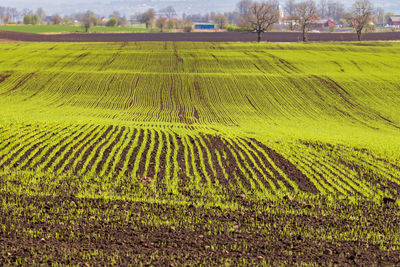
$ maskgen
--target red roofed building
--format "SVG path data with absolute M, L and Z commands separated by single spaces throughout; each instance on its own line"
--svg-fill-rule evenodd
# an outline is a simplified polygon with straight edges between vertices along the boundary
M 334 27 L 337 25 L 331 20 L 316 20 L 312 23 L 311 28 L 315 29 L 322 30 L 326 28 Z

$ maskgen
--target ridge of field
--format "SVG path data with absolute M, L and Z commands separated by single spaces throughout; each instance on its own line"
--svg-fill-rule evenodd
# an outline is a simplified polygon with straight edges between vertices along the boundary
M 258 254 L 273 249 L 267 244 L 281 243 L 282 254 L 273 254 L 272 261 L 289 263 L 286 258 L 294 239 L 301 243 L 290 259 L 327 265 L 337 262 L 352 264 L 357 257 L 371 260 L 371 253 L 377 253 L 381 260 L 374 263 L 398 263 L 400 243 L 398 233 L 399 202 L 382 207 L 381 202 L 395 202 L 400 195 L 400 57 L 400 44 L 379 42 L 306 44 L 180 43 L 0 43 L 0 193 L 3 199 L 3 214 L 13 214 L 2 218 L 6 246 L 14 247 L 17 238 L 54 240 L 40 249 L 53 255 L 68 254 L 73 258 L 62 263 L 77 263 L 77 257 L 85 257 L 94 264 L 111 258 L 122 264 L 126 247 L 115 228 L 122 222 L 110 221 L 110 213 L 126 222 L 135 220 L 124 213 L 147 213 L 147 219 L 134 222 L 134 228 L 120 228 L 131 233 L 129 242 L 142 244 L 132 257 L 151 257 L 149 248 L 162 247 L 165 254 L 154 256 L 154 263 L 170 263 L 169 245 L 154 231 L 169 231 L 171 240 L 187 240 L 188 236 L 218 236 L 218 241 L 208 240 L 207 249 L 188 242 L 188 250 L 177 250 L 178 261 L 190 256 L 192 247 L 198 255 L 213 251 L 218 255 L 207 261 L 199 257 L 191 258 L 191 263 L 222 264 L 228 260 L 243 265 L 250 263 L 270 263 Z M 95 229 L 57 226 L 59 232 L 46 234 L 32 223 L 37 220 L 50 227 L 65 205 L 74 205 L 80 212 L 68 215 L 68 221 L 81 221 L 88 225 L 105 224 L 104 231 L 112 231 L 92 238 L 111 245 L 109 249 L 95 247 L 88 256 L 84 249 L 74 247 L 68 250 L 51 249 L 52 245 L 82 238 Z M 304 255 L 305 245 L 329 247 L 324 261 Z M 24 261 L 43 257 L 30 253 L 32 248 L 29 242 L 20 248 Z M 186 207 L 195 213 L 211 214 L 200 224 L 191 220 Z M 260 239 L 246 233 L 250 228 L 254 235 L 257 228 L 266 239 Z M 239 212 L 243 212 L 249 220 L 235 222 Z M 25 226 L 15 227 L 15 219 L 24 217 Z M 236 257 L 239 250 L 248 252 L 243 261 Z M 35 216 L 29 216 L 23 207 L 27 202 Z M 145 232 L 150 241 L 135 239 Z M 334 228 L 344 222 L 354 228 Z M 354 255 L 347 255 L 346 246 L 354 250 Z M 268 229 L 279 229 L 271 238 Z M 344 246 L 336 252 L 330 251 L 339 244 Z M 312 228 L 324 225 L 327 232 Z M 124 207 L 111 212 L 111 206 Z M 14 263 L 9 254 L 7 263 Z M 176 226 L 183 231 L 175 234 Z M 338 221 L 331 217 L 340 214 Z M 377 222 L 370 228 L 370 220 Z M 113 251 L 114 246 L 124 250 Z

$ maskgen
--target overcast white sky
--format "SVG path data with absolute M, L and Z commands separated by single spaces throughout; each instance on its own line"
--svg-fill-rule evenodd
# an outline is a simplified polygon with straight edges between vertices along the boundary
M 20 9 L 25 8 L 36 9 L 40 7 L 44 8 L 47 13 L 51 14 L 56 12 L 62 14 L 85 11 L 89 9 L 94 11 L 99 14 L 105 15 L 110 13 L 114 10 L 117 10 L 126 15 L 134 14 L 136 12 L 140 12 L 146 9 L 151 8 L 159 9 L 169 5 L 175 6 L 178 13 L 194 14 L 195 13 L 204 13 L 213 11 L 220 12 L 235 10 L 236 3 L 240 0 L 154 0 L 67 0 L 1 0 L 0 5 L 16 7 Z M 400 13 L 400 0 L 372 0 L 376 6 L 382 7 L 387 11 L 392 11 L 396 13 Z M 353 1 L 351 0 L 339 0 L 349 7 Z M 282 5 L 286 0 L 280 0 Z

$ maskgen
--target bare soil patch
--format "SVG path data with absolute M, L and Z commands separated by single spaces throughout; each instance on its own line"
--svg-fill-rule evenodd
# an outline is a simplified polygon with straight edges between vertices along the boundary
M 325 215 L 316 208 L 315 215 L 293 215 L 285 213 L 287 209 L 298 209 L 305 208 L 304 204 L 293 202 L 280 204 L 243 202 L 244 210 L 234 211 L 212 207 L 208 208 L 140 202 L 118 201 L 110 201 L 99 199 L 82 199 L 69 196 L 61 197 L 32 197 L 1 194 L 2 202 L 21 206 L 30 207 L 29 212 L 20 213 L 18 209 L 10 210 L 0 216 L 3 229 L 0 233 L 0 240 L 2 244 L 0 251 L 0 263 L 12 263 L 18 260 L 27 264 L 38 263 L 43 264 L 60 263 L 69 265 L 82 264 L 82 260 L 88 265 L 102 265 L 108 263 L 111 258 L 119 265 L 129 265 L 135 262 L 146 262 L 150 265 L 162 265 L 167 266 L 204 264 L 209 265 L 220 264 L 227 261 L 235 265 L 243 265 L 279 262 L 291 265 L 300 262 L 325 266 L 332 265 L 399 265 L 400 251 L 396 248 L 385 250 L 372 241 L 345 241 L 338 238 L 328 240 L 309 237 L 313 229 L 320 229 L 346 231 L 357 222 L 348 219 Z M 383 210 L 377 207 L 363 212 L 381 213 L 370 225 L 370 229 L 378 229 L 385 225 L 385 221 L 396 224 L 397 217 L 390 214 L 394 211 L 390 209 Z M 148 218 L 174 218 L 169 225 L 155 225 Z M 276 214 L 266 212 L 266 207 L 275 207 Z M 349 208 L 344 205 L 339 211 Z M 93 251 L 91 257 L 84 257 Z M 37 236 L 30 235 L 28 229 Z M 285 234 L 293 231 L 293 235 Z M 127 214 L 134 215 L 127 218 Z
M 184 41 L 207 42 L 256 42 L 256 35 L 252 33 L 218 32 L 204 32 L 182 33 L 90 33 L 92 34 L 78 33 L 49 35 L 25 33 L 6 31 L 0 31 L 0 40 L 20 41 L 31 42 L 128 42 L 151 41 Z M 355 33 L 309 33 L 309 41 L 325 42 L 334 41 L 357 41 L 357 37 Z M 266 33 L 262 36 L 262 41 L 275 42 L 298 42 L 302 40 L 301 32 L 272 32 Z M 400 32 L 385 32 L 381 33 L 367 33 L 363 35 L 363 40 L 368 41 L 396 41 L 400 40 Z

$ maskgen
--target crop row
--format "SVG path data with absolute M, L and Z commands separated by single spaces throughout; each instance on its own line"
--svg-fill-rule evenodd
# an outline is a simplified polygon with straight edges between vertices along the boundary
M 34 125 L 10 129 L 4 128 L 0 150 L 0 166 L 17 170 L 27 170 L 50 171 L 58 173 L 73 173 L 83 177 L 97 175 L 119 179 L 126 177 L 132 177 L 155 186 L 162 186 L 174 191 L 177 186 L 184 184 L 198 187 L 203 183 L 211 189 L 215 187 L 233 188 L 240 191 L 252 191 L 270 194 L 279 194 L 279 192 L 290 192 L 329 193 L 347 195 L 357 195 L 369 197 L 382 197 L 388 193 L 396 195 L 400 192 L 400 168 L 396 163 L 376 158 L 371 154 L 353 150 L 344 146 L 333 150 L 327 148 L 325 144 L 297 143 L 290 146 L 277 146 L 275 150 L 255 139 L 202 133 L 178 134 L 171 130 L 152 128 L 137 128 L 114 126 L 76 125 L 63 126 L 56 124 Z
M 28 170 L 33 169 L 41 171 L 70 172 L 81 175 L 92 174 L 136 177 L 140 179 L 147 176 L 158 184 L 178 185 L 181 181 L 188 182 L 201 182 L 211 186 L 216 184 L 228 187 L 237 187 L 249 190 L 269 191 L 273 192 L 284 189 L 298 189 L 298 185 L 293 183 L 269 156 L 268 152 L 256 143 L 246 139 L 215 136 L 206 134 L 194 135 L 179 135 L 171 131 L 152 129 L 142 129 L 114 126 L 72 125 L 65 127 L 58 125 L 43 125 L 39 127 L 31 127 L 31 131 L 14 130 L 15 134 L 4 134 L 0 154 L 0 163 L 3 168 L 12 168 L 16 170 Z
M 30 115 L 33 120 L 46 115 L 56 122 L 60 118 L 112 121 L 114 125 L 129 122 L 177 125 L 221 125 L 248 128 L 264 124 L 283 126 L 299 121 L 306 125 L 323 122 L 332 128 L 336 126 L 362 127 L 374 134 L 376 129 L 384 128 L 390 131 L 397 131 L 399 126 L 398 102 L 400 98 L 398 89 L 399 79 L 396 70 L 399 63 L 393 55 L 399 47 L 392 45 L 369 47 L 333 45 L 292 46 L 270 45 L 174 44 L 151 43 L 145 46 L 139 43 L 125 44 L 80 44 L 63 44 L 39 46 L 35 44 L 1 44 L 2 62 L 0 69 L 0 112 L 5 117 Z

